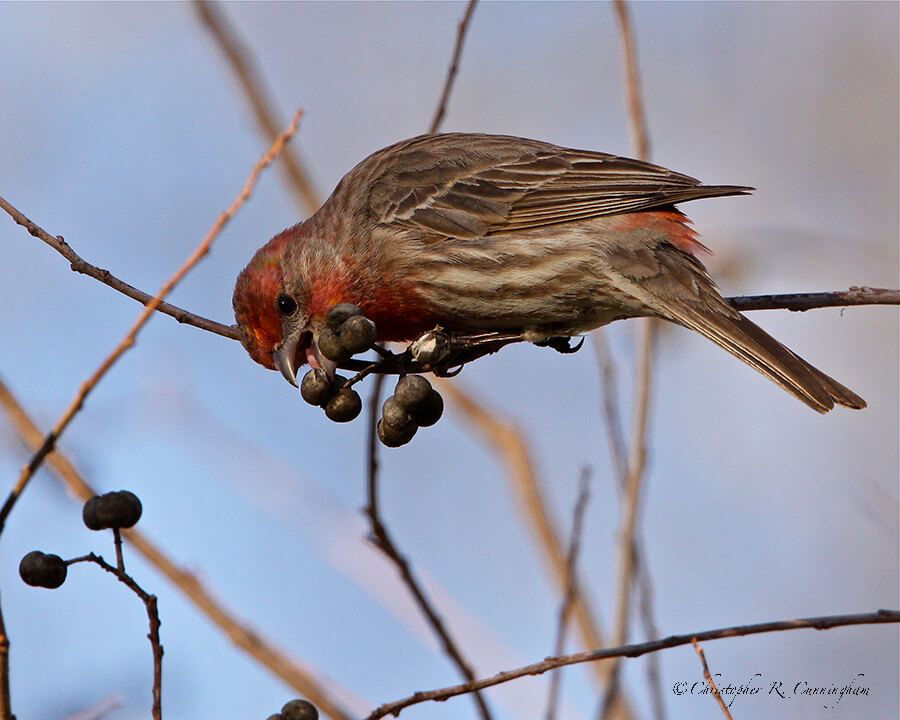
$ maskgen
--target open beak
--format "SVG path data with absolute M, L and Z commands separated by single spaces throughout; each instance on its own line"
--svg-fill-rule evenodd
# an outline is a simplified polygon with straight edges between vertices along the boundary
M 313 368 L 319 368 L 324 369 L 330 378 L 334 378 L 337 364 L 323 357 L 319 351 L 316 340 L 311 330 L 307 329 L 293 333 L 273 350 L 273 357 L 276 365 L 285 379 L 294 386 L 299 386 L 296 377 L 298 368 L 307 363 Z

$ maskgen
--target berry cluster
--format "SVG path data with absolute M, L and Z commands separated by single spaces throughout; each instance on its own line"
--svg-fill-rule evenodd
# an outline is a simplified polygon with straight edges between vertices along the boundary
M 308 701 L 299 699 L 290 701 L 283 706 L 280 712 L 270 715 L 266 720 L 318 720 L 318 712 L 314 705 Z
M 300 389 L 301 395 L 306 402 L 323 408 L 327 417 L 331 420 L 337 422 L 349 422 L 356 418 L 361 412 L 362 404 L 360 396 L 351 387 L 343 387 L 348 379 L 336 374 L 334 378 L 329 377 L 325 370 L 315 368 L 307 372 L 302 379 Z
M 52 589 L 60 587 L 64 582 L 67 576 L 67 564 L 59 555 L 45 553 L 36 550 L 28 553 L 21 560 L 19 567 L 19 575 L 25 583 L 31 586 Z
M 125 490 L 108 493 L 90 498 L 84 505 L 82 516 L 85 526 L 92 530 L 117 529 L 131 527 L 137 523 L 142 513 L 142 506 L 138 497 L 132 492 Z
M 420 427 L 432 426 L 439 420 L 443 412 L 443 399 L 424 377 L 417 375 L 407 375 L 399 378 L 393 395 L 386 399 L 382 407 L 382 416 L 377 425 L 377 433 L 381 442 L 388 447 L 397 447 L 408 443 Z
M 359 307 L 346 303 L 341 303 L 330 309 L 325 318 L 326 327 L 320 332 L 317 341 L 320 352 L 327 358 L 335 362 L 343 362 L 358 353 L 364 352 L 372 347 L 376 338 L 376 329 L 374 323 L 363 315 Z
M 117 530 L 134 526 L 142 516 L 142 505 L 138 497 L 130 491 L 122 490 L 108 493 L 90 498 L 83 507 L 82 518 L 86 527 L 92 530 L 112 529 Z M 65 581 L 67 576 L 67 566 L 76 560 L 65 561 L 57 555 L 36 550 L 28 553 L 20 560 L 19 571 L 20 576 L 27 585 L 52 589 L 60 587 Z

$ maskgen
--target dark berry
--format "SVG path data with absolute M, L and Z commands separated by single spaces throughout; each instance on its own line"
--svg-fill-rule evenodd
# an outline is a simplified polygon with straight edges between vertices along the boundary
M 341 388 L 325 403 L 324 407 L 326 416 L 331 420 L 337 422 L 348 422 L 354 419 L 360 414 L 362 407 L 362 402 L 359 395 L 351 388 Z
M 292 700 L 285 704 L 281 711 L 281 717 L 285 720 L 318 720 L 319 715 L 317 710 L 313 704 L 305 700 Z
M 439 420 L 443 413 L 444 405 L 442 397 L 436 390 L 432 389 L 425 403 L 414 411 L 413 416 L 420 426 L 427 427 L 434 425 Z
M 406 429 L 408 425 L 416 423 L 411 415 L 397 403 L 395 398 L 392 396 L 386 399 L 382 407 L 382 417 L 385 424 L 394 430 L 401 431 Z
M 362 312 L 359 307 L 348 303 L 340 303 L 329 310 L 325 318 L 326 325 L 335 332 L 339 332 L 346 320 L 354 316 L 361 316 Z
M 394 394 L 395 399 L 400 406 L 411 413 L 415 413 L 415 411 L 429 401 L 430 393 L 432 388 L 430 384 L 424 377 L 417 375 L 407 375 L 398 380 Z
M 415 434 L 418 428 L 417 424 L 411 422 L 405 429 L 398 429 L 386 424 L 382 418 L 377 425 L 377 434 L 380 441 L 387 447 L 399 447 L 409 442 Z
M 308 371 L 304 376 L 301 382 L 300 390 L 302 398 L 309 404 L 319 406 L 324 404 L 331 393 L 332 387 L 332 382 L 325 371 L 320 368 L 315 368 Z
M 123 490 L 92 497 L 85 504 L 83 511 L 83 522 L 90 530 L 100 530 L 110 528 L 124 528 L 131 527 L 138 522 L 142 514 L 142 506 L 138 497 L 129 491 Z
M 319 334 L 317 340 L 317 345 L 319 350 L 324 357 L 335 362 L 341 362 L 350 358 L 351 354 L 343 345 L 339 336 L 332 329 L 325 327 Z
M 31 551 L 22 558 L 19 567 L 19 573 L 23 581 L 31 586 L 53 589 L 60 587 L 65 581 L 67 574 L 67 567 L 65 562 L 58 556 L 54 554 L 46 554 L 40 551 Z
M 376 331 L 375 324 L 367 318 L 361 315 L 356 315 L 347 319 L 340 327 L 339 333 L 342 345 L 351 355 L 364 352 L 370 348 L 376 339 Z

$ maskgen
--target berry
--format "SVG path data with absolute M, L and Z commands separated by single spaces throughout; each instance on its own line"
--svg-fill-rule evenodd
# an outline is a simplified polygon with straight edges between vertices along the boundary
M 344 348 L 352 354 L 364 352 L 370 348 L 376 339 L 376 331 L 375 324 L 363 315 L 356 315 L 349 318 L 341 325 L 339 333 L 341 342 Z
M 326 358 L 335 362 L 341 362 L 350 358 L 351 354 L 343 345 L 340 338 L 336 332 L 327 327 L 319 333 L 317 340 L 317 345 L 319 350 Z
M 398 447 L 408 443 L 416 433 L 418 426 L 416 423 L 410 423 L 405 429 L 397 429 L 385 423 L 384 419 L 380 419 L 377 425 L 377 434 L 380 441 L 387 447 Z
M 313 704 L 305 700 L 291 700 L 282 707 L 281 714 L 282 720 L 318 720 L 319 715 L 317 710 Z
M 110 528 L 123 528 L 132 527 L 140 518 L 142 514 L 142 505 L 138 497 L 129 491 L 123 490 L 108 493 L 90 498 L 85 504 L 83 510 L 83 522 L 90 530 L 100 530 Z
M 67 574 L 67 567 L 65 561 L 55 554 L 46 554 L 40 551 L 31 551 L 21 559 L 19 567 L 19 575 L 25 583 L 31 586 L 53 589 L 60 587 L 65 581 Z
M 417 375 L 406 375 L 398 380 L 394 394 L 397 403 L 404 409 L 413 414 L 414 414 L 419 407 L 423 406 L 428 402 L 430 397 L 431 385 L 424 377 Z
M 354 316 L 361 316 L 362 312 L 358 306 L 347 303 L 341 303 L 331 308 L 326 315 L 325 320 L 327 327 L 338 333 L 345 321 Z
M 428 398 L 422 406 L 416 409 L 413 415 L 418 424 L 423 427 L 428 427 L 433 425 L 439 420 L 443 413 L 444 405 L 442 397 L 436 390 L 432 389 L 429 394 Z
M 382 407 L 382 414 L 383 422 L 393 430 L 401 431 L 406 429 L 411 424 L 416 424 L 416 422 L 410 414 L 398 404 L 395 398 L 392 396 L 386 399 Z
M 331 420 L 337 422 L 348 422 L 353 420 L 360 414 L 362 407 L 362 402 L 360 396 L 351 388 L 342 388 L 331 396 L 324 406 L 326 416 Z
M 302 398 L 309 404 L 319 406 L 324 404 L 330 396 L 332 387 L 332 382 L 325 371 L 319 367 L 308 371 L 304 376 L 301 382 L 300 390 Z

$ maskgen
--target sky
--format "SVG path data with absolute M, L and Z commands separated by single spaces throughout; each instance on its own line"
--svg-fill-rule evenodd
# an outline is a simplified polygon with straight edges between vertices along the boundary
M 158 316 L 90 398 L 59 445 L 99 490 L 130 489 L 144 501 L 141 529 L 203 580 L 226 606 L 326 677 L 350 712 L 460 681 L 388 564 L 365 540 L 365 423 L 331 424 L 274 373 L 255 365 L 238 344 Z M 661 635 L 771 620 L 896 608 L 898 603 L 898 325 L 896 307 L 753 312 L 764 329 L 868 400 L 869 408 L 820 416 L 702 338 L 673 326 L 661 332 L 655 364 L 646 489 L 639 522 Z M 894 3 L 639 3 L 632 8 L 654 162 L 714 184 L 751 185 L 752 196 L 697 201 L 685 207 L 713 255 L 707 263 L 726 295 L 898 286 L 898 5 Z M 237 192 L 266 145 L 226 64 L 189 3 L 0 3 L 0 195 L 88 260 L 151 293 L 183 262 Z M 553 652 L 559 597 L 497 454 L 450 405 L 444 418 L 401 449 L 381 451 L 383 513 L 397 542 L 424 580 L 480 677 L 539 660 Z M 285 127 L 296 108 L 305 110 L 295 144 L 323 198 L 357 161 L 391 142 L 422 133 L 435 113 L 464 3 L 265 3 L 223 6 L 253 54 Z M 80 506 L 42 470 L 11 515 L 0 545 L 0 594 L 10 640 L 13 705 L 19 718 L 62 719 L 112 695 L 111 720 L 149 717 L 151 659 L 142 604 L 97 568 L 77 564 L 55 592 L 27 587 L 17 577 L 18 560 L 33 548 L 72 557 L 93 551 L 113 556 L 110 538 L 83 528 Z M 611 4 L 487 2 L 475 11 L 443 130 L 505 133 L 624 155 L 633 153 L 624 101 L 620 48 Z M 524 432 L 557 525 L 567 534 L 583 467 L 592 472 L 578 572 L 603 623 L 612 615 L 619 510 L 603 422 L 597 360 L 589 344 L 571 357 L 527 345 L 473 363 L 454 381 Z M 134 302 L 69 269 L 65 260 L 3 215 L 0 225 L 0 376 L 44 429 L 52 425 L 85 379 L 123 336 L 141 309 Z M 712 670 L 731 683 L 843 685 L 859 675 L 868 692 L 823 711 L 819 697 L 738 697 L 734 717 L 831 719 L 898 716 L 898 633 L 892 625 L 716 641 L 705 647 Z M 264 719 L 297 694 L 235 648 L 158 572 L 126 547 L 127 568 L 159 600 L 164 659 L 164 711 L 166 718 Z M 170 298 L 193 312 L 230 324 L 233 281 L 259 245 L 304 217 L 278 169 L 271 169 L 203 261 Z M 721 718 L 710 697 L 675 693 L 677 684 L 701 679 L 699 660 L 689 646 L 659 654 L 668 717 Z M 549 678 L 538 676 L 487 692 L 497 720 L 542 716 Z M 636 323 L 620 322 L 604 331 L 617 364 L 624 415 L 630 412 Z M 562 718 L 594 718 L 597 698 L 589 668 L 564 671 Z M 28 457 L 5 422 L 0 423 L 0 477 L 8 489 Z M 409 708 L 401 716 L 426 720 L 476 717 L 470 698 Z M 644 660 L 630 660 L 622 670 L 629 698 L 642 716 L 650 711 Z

